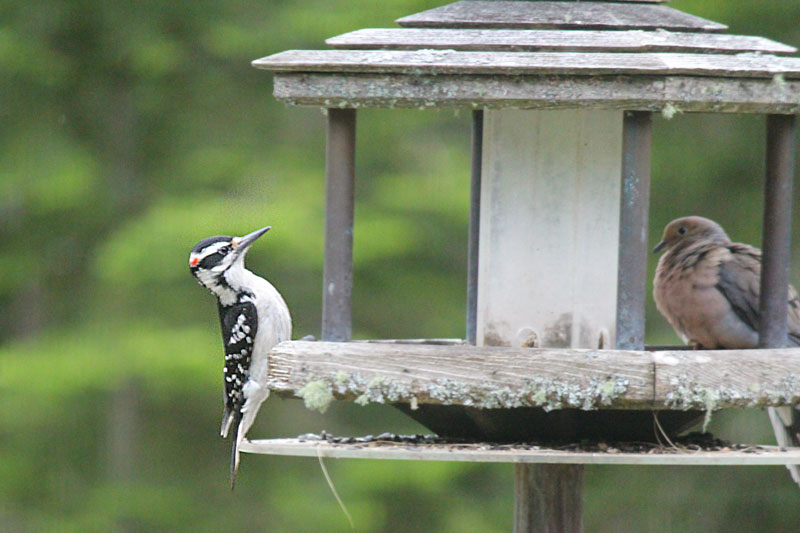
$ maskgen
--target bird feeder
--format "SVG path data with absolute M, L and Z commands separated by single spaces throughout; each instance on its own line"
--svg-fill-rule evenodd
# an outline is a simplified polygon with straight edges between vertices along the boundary
M 647 0 L 638 2 L 461 1 L 398 19 L 399 29 L 363 29 L 328 39 L 328 50 L 290 50 L 254 61 L 253 66 L 274 72 L 274 96 L 287 104 L 327 108 L 326 224 L 322 342 L 287 342 L 274 348 L 270 371 L 271 389 L 292 396 L 317 390 L 318 397 L 393 403 L 440 434 L 475 440 L 540 440 L 594 436 L 638 438 L 652 433 L 652 412 L 657 410 L 667 433 L 674 433 L 711 407 L 759 407 L 794 404 L 800 400 L 800 351 L 782 348 L 785 339 L 795 115 L 800 111 L 800 59 L 784 57 L 797 49 L 763 38 L 724 34 L 727 27 Z M 766 113 L 767 149 L 761 304 L 760 350 L 717 352 L 644 349 L 644 323 L 652 114 L 678 112 Z M 467 340 L 460 343 L 350 342 L 355 131 L 357 108 L 385 108 L 456 108 L 472 110 L 472 155 L 467 294 Z M 800 464 L 800 450 L 766 449 L 759 453 L 711 452 L 700 454 L 615 454 L 564 452 L 534 448 L 356 447 L 282 439 L 244 443 L 242 451 L 296 455 L 516 462 L 515 531 L 581 531 L 582 464 Z

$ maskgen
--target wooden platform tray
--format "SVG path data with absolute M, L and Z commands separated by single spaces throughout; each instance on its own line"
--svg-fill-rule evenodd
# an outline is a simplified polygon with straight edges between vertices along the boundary
M 800 401 L 800 349 L 707 351 L 640 351 L 493 347 L 370 342 L 316 342 L 290 341 L 279 344 L 272 351 L 267 382 L 272 392 L 284 397 L 301 397 L 308 408 L 324 411 L 333 400 L 348 400 L 361 404 L 378 403 L 391 404 L 444 438 L 500 442 L 599 439 L 657 441 L 652 412 L 657 411 L 664 432 L 673 438 L 718 409 L 791 405 Z
M 635 465 L 677 465 L 688 466 L 711 465 L 733 465 L 744 466 L 800 464 L 800 449 L 796 448 L 782 450 L 771 446 L 754 446 L 745 450 L 715 451 L 689 451 L 665 447 L 659 452 L 635 453 L 614 451 L 594 452 L 565 451 L 535 446 L 499 446 L 488 444 L 429 444 L 417 445 L 389 442 L 342 444 L 333 444 L 323 441 L 312 441 L 289 438 L 246 441 L 239 448 L 245 453 L 311 457 L 446 461 L 490 462 L 499 463 L 552 463 Z
M 542 408 L 546 411 L 567 409 L 590 410 L 618 409 L 637 410 L 703 410 L 790 405 L 800 402 L 800 347 L 772 350 L 747 350 L 637 351 L 580 349 L 491 347 L 363 342 L 323 342 L 287 341 L 276 346 L 271 353 L 268 380 L 269 388 L 278 394 L 303 397 L 308 407 L 321 409 L 335 398 L 365 403 L 408 404 L 412 410 L 421 405 L 457 405 L 480 409 Z

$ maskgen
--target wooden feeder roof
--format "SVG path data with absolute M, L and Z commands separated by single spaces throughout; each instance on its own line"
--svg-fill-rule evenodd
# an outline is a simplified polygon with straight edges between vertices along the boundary
M 464 0 L 396 20 L 403 28 L 359 30 L 326 40 L 333 50 L 290 50 L 254 61 L 253 66 L 275 72 L 274 96 L 287 104 L 332 107 L 442 107 L 556 109 L 565 108 L 596 108 L 638 110 L 660 110 L 670 106 L 674 111 L 800 113 L 800 58 L 782 56 L 797 52 L 795 48 L 760 37 L 728 35 L 724 25 L 677 11 L 656 2 L 549 2 Z
M 490 1 L 461 1 L 398 19 L 397 23 L 405 27 L 466 28 L 572 29 L 627 29 L 717 32 L 726 30 L 727 26 L 687 14 L 665 6 L 611 2 L 597 2 L 553 1 L 541 2 L 519 1 Z

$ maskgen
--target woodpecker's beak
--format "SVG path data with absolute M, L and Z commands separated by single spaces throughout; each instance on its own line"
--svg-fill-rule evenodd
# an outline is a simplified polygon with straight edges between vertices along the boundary
M 653 249 L 653 253 L 657 253 L 663 249 L 666 245 L 667 244 L 665 240 L 661 240 Z
M 245 252 L 253 242 L 270 230 L 272 226 L 267 226 L 242 237 L 234 238 L 232 241 L 232 245 L 238 255 Z

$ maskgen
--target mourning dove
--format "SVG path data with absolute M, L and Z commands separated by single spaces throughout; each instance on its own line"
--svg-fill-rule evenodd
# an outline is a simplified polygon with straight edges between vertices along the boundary
M 758 347 L 761 250 L 745 244 L 732 242 L 719 224 L 703 217 L 691 216 L 674 220 L 665 227 L 662 239 L 654 248 L 654 252 L 666 250 L 659 260 L 654 281 L 654 297 L 657 307 L 683 341 L 707 349 L 745 349 Z M 779 446 L 800 446 L 800 412 L 790 407 L 780 407 L 768 410 Z M 794 288 L 789 285 L 787 302 L 788 334 L 787 345 L 800 347 L 800 300 Z M 800 467 L 788 466 L 794 480 L 800 485 Z

